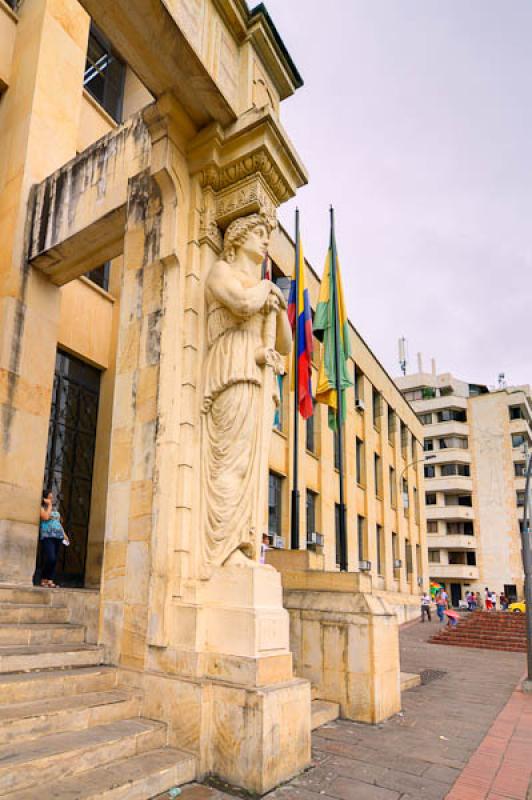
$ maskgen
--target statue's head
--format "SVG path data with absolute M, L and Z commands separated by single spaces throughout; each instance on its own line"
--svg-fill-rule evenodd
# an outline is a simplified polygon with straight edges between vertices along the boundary
M 264 215 L 255 213 L 247 216 L 241 217 L 233 221 L 225 231 L 223 252 L 222 257 L 229 263 L 235 260 L 236 254 L 242 248 L 254 263 L 260 264 L 266 255 L 272 228 L 271 220 Z

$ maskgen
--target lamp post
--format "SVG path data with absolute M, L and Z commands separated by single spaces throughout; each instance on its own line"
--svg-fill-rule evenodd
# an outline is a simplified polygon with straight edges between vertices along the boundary
M 532 465 L 532 452 L 526 450 L 526 473 L 523 522 L 521 530 L 522 552 L 523 567 L 525 579 L 524 578 L 527 628 L 527 677 L 524 681 L 522 687 L 524 692 L 528 693 L 532 693 L 532 554 L 530 538 L 530 520 L 531 504 L 530 500 Z

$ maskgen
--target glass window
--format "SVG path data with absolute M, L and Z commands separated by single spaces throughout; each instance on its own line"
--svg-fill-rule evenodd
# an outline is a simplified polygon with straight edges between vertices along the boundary
M 354 370 L 354 387 L 355 405 L 363 401 L 363 374 L 355 363 Z
M 405 424 L 401 420 L 400 425 L 401 447 L 403 451 L 403 456 L 406 457 L 406 451 L 408 447 L 408 429 Z
M 521 419 L 525 419 L 525 415 L 521 406 L 517 405 L 518 406 L 509 406 L 509 416 L 510 420 Z
M 443 437 L 438 440 L 440 450 L 441 449 L 467 449 L 468 445 L 468 441 L 467 437 L 450 436 L 448 437 Z
M 429 549 L 428 554 L 428 559 L 429 563 L 440 563 L 440 550 L 434 549 Z
M 405 547 L 406 565 L 407 571 L 407 575 L 411 574 L 413 570 L 412 550 L 412 546 L 407 540 Z
M 435 476 L 435 466 L 433 465 L 425 465 L 424 468 L 424 477 L 427 478 L 434 478 Z
M 270 535 L 281 536 L 282 524 L 282 494 L 283 478 L 275 473 L 269 472 L 269 479 L 268 508 L 268 530 Z
M 396 415 L 394 410 L 388 405 L 387 419 L 388 431 L 388 440 L 392 447 L 395 443 L 395 439 L 394 435 L 396 427 Z
M 365 555 L 367 551 L 366 547 L 365 538 L 365 517 L 358 515 L 357 518 L 357 525 L 358 547 L 358 553 L 359 561 L 365 560 Z
M 394 562 L 399 559 L 398 537 L 396 532 L 392 532 L 392 555 Z M 398 569 L 395 567 L 394 565 L 394 569 Z
M 106 261 L 103 265 L 85 273 L 85 277 L 92 281 L 106 291 L 108 291 L 110 266 L 110 261 Z
M 412 433 L 411 438 L 411 455 L 413 462 L 417 457 L 417 442 L 414 435 Z
M 390 496 L 390 503 L 393 508 L 397 507 L 396 506 L 396 475 L 394 467 L 389 467 L 389 474 Z
M 377 571 L 378 575 L 383 575 L 383 542 L 382 540 L 383 536 L 383 532 L 382 527 L 378 523 L 376 526 L 376 544 L 377 566 Z
M 449 464 L 445 464 L 441 466 L 441 476 L 444 477 L 459 475 L 460 476 L 470 476 L 470 466 L 467 464 L 463 464 L 451 463 Z
M 468 566 L 476 566 L 476 553 L 474 552 L 467 552 L 466 555 L 466 562 Z
M 514 473 L 515 477 L 524 477 L 526 474 L 526 466 L 525 462 L 514 462 Z
M 452 421 L 466 422 L 467 418 L 465 409 L 445 409 L 437 413 L 438 422 L 440 423 Z
M 516 494 L 516 498 L 517 506 L 519 507 L 523 507 L 525 502 L 525 492 L 523 491 L 517 491 Z
M 306 490 L 306 522 L 307 540 L 311 533 L 317 532 L 316 519 L 316 504 L 317 494 L 310 490 Z
M 315 398 L 313 398 L 313 413 L 306 421 L 306 448 L 310 453 L 316 454 L 317 450 L 316 442 L 317 438 L 317 430 L 318 416 L 317 418 L 318 411 Z
M 84 86 L 97 101 L 118 123 L 122 117 L 123 93 L 125 76 L 125 65 L 111 47 L 109 42 L 93 23 L 91 23 L 88 45 L 84 79 Z
M 425 438 L 424 440 L 423 449 L 426 452 L 435 450 L 434 449 L 434 440 L 430 438 Z
M 365 481 L 364 458 L 364 442 L 356 436 L 356 479 L 358 484 L 364 485 Z
M 425 413 L 417 415 L 420 421 L 422 425 L 428 425 L 432 424 L 432 413 Z
M 436 397 L 437 396 L 436 389 L 432 387 L 423 387 L 422 390 L 422 399 L 432 399 Z
M 436 520 L 430 520 L 428 521 L 427 522 L 427 532 L 430 533 L 438 533 L 438 521 Z
M 333 431 L 333 436 L 334 458 L 334 467 L 339 470 L 340 466 L 340 455 L 339 440 L 339 436 L 338 431 Z
M 382 397 L 380 393 L 372 386 L 372 404 L 373 424 L 376 429 L 380 430 L 380 418 L 382 414 Z
M 436 493 L 431 493 L 427 492 L 425 496 L 425 499 L 426 505 L 436 505 L 437 501 L 437 498 Z
M 403 506 L 406 514 L 409 507 L 409 489 L 408 482 L 406 478 L 402 478 L 402 484 Z
M 284 392 L 285 380 L 285 375 L 277 375 L 278 387 L 280 402 L 279 406 L 275 408 L 273 427 L 274 429 L 282 432 L 284 427 L 284 419 L 285 415 L 284 411 L 285 407 L 285 399 Z
M 381 464 L 381 460 L 379 456 L 375 452 L 374 457 L 374 472 L 375 488 L 375 492 L 378 497 L 382 497 L 382 483 Z
M 523 446 L 527 440 L 526 435 L 521 433 L 515 433 L 511 435 L 512 443 L 512 447 L 517 448 Z

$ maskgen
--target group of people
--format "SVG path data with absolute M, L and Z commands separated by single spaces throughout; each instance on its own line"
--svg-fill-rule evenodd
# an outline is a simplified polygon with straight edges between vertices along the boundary
M 431 619 L 431 611 L 432 601 L 436 606 L 437 615 L 440 622 L 444 622 L 447 615 L 448 625 L 455 626 L 458 615 L 449 609 L 449 597 L 444 587 L 435 592 L 434 601 L 426 591 L 421 598 L 421 622 L 425 622 L 425 617 L 430 623 Z M 471 591 L 466 594 L 466 599 L 469 611 L 485 608 L 488 611 L 497 610 L 497 596 L 495 592 L 491 591 L 486 587 L 484 592 L 485 597 L 483 602 L 480 592 L 476 592 Z M 509 605 L 509 598 L 502 591 L 499 596 L 499 600 L 500 610 L 507 610 Z
M 488 587 L 485 587 L 484 594 L 484 604 L 480 592 L 467 592 L 466 599 L 469 611 L 485 608 L 488 611 L 497 610 L 497 595 L 495 591 L 490 591 Z M 507 610 L 510 602 L 509 599 L 504 592 L 500 592 L 499 599 L 498 599 L 500 610 Z

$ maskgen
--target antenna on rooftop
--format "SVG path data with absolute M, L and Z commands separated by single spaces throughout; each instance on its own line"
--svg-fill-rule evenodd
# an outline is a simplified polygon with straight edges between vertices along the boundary
M 501 389 L 507 388 L 507 383 L 504 372 L 502 372 L 498 374 L 498 388 Z
M 399 364 L 403 375 L 406 375 L 407 371 L 408 351 L 408 346 L 407 341 L 405 337 L 401 337 L 398 341 Z

